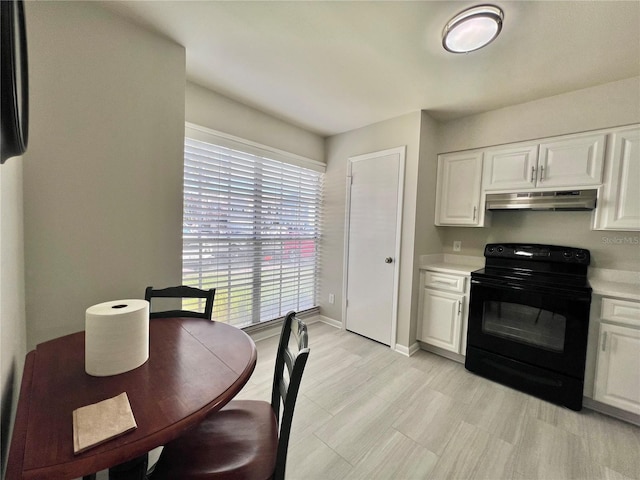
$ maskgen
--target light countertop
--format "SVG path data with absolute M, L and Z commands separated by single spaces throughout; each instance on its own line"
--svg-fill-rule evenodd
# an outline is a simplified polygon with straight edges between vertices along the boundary
M 445 254 L 437 255 L 423 255 L 420 259 L 420 269 L 423 270 L 427 269 L 444 273 L 448 273 L 462 275 L 468 275 L 473 271 L 480 269 L 484 267 L 484 257 L 479 257 Z
M 591 286 L 595 295 L 610 296 L 630 300 L 640 300 L 640 272 L 617 270 L 594 268 L 590 268 L 588 278 Z
M 589 279 L 589 282 L 593 290 L 593 294 L 622 298 L 628 300 L 635 300 L 640 301 L 640 284 L 607 281 L 598 279 Z
M 420 269 L 424 270 L 428 269 L 428 270 L 461 275 L 469 275 L 473 271 L 474 271 L 484 267 L 480 266 L 467 264 L 455 264 L 443 262 L 439 262 L 437 263 L 433 263 L 421 265 Z
M 608 296 L 634 301 L 640 301 L 640 272 L 590 268 L 588 277 L 594 295 Z M 468 275 L 472 272 L 484 267 L 484 257 L 476 257 L 446 254 L 438 255 L 423 255 L 420 259 L 420 269 L 460 275 Z

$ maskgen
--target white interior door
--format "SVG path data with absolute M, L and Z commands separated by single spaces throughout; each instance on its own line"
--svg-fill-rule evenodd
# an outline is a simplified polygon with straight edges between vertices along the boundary
M 350 158 L 348 172 L 347 257 L 346 265 L 345 324 L 347 329 L 387 345 L 395 346 L 395 335 L 397 311 L 397 296 L 399 272 L 399 255 L 403 182 L 404 178 L 404 146 L 394 149 Z

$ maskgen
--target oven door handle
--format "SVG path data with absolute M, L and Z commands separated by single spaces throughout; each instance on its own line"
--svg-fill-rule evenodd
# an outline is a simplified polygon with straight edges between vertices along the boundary
M 524 285 L 510 282 L 506 280 L 488 279 L 476 280 L 472 279 L 471 282 L 472 287 L 477 285 L 482 287 L 495 288 L 511 291 L 515 290 L 522 291 L 522 290 L 533 291 L 533 289 L 529 286 Z
M 552 292 L 554 296 L 570 298 L 572 301 L 591 302 L 591 295 L 589 294 L 559 290 L 551 287 L 547 288 L 524 284 L 511 282 L 507 280 L 492 279 L 484 278 L 482 280 L 474 279 L 471 280 L 471 287 L 477 286 L 479 287 L 496 288 L 509 291 L 525 291 L 529 293 L 535 293 L 548 294 Z
M 472 280 L 472 285 L 476 284 L 480 286 L 495 287 L 501 288 L 507 290 L 522 290 L 533 291 L 533 289 L 529 286 L 524 285 L 507 281 L 493 280 L 484 280 L 480 281 L 476 280 Z
M 490 279 L 484 279 L 480 280 L 476 279 L 472 279 L 471 282 L 472 285 L 486 286 L 509 287 L 513 287 L 521 289 L 522 286 L 510 282 L 506 280 Z

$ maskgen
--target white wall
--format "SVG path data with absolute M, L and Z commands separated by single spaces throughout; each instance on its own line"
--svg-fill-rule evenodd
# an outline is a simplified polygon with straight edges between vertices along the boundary
M 400 117 L 327 138 L 326 146 L 327 170 L 325 181 L 324 213 L 320 299 L 321 314 L 342 323 L 342 303 L 344 248 L 344 238 L 346 190 L 346 171 L 348 158 L 354 156 L 406 145 L 406 155 L 404 197 L 404 210 L 402 218 L 402 231 L 397 341 L 401 345 L 407 348 L 410 344 L 411 329 L 412 308 L 416 303 L 414 296 L 414 253 L 416 225 L 420 144 L 421 112 L 415 112 Z M 335 293 L 335 301 L 333 305 L 328 303 L 328 293 Z
M 411 317 L 408 346 L 412 346 L 416 341 L 417 318 L 419 305 L 419 289 L 420 273 L 418 268 L 421 255 L 442 253 L 442 245 L 438 230 L 435 226 L 435 197 L 437 173 L 438 124 L 424 110 L 421 115 L 421 123 L 419 165 L 417 180 L 417 193 L 415 213 L 416 219 L 414 253 L 413 290 L 412 294 Z
M 24 305 L 24 259 L 23 236 L 22 185 L 22 157 L 13 157 L 0 166 L 0 333 L 1 343 L 0 350 L 1 412 L 0 423 L 1 433 L 0 442 L 2 474 L 5 470 L 11 431 L 24 363 L 24 358 L 26 351 L 26 329 Z
M 2 341 L 2 460 L 3 467 L 26 351 L 43 341 L 84 329 L 84 311 L 89 306 L 102 301 L 124 298 L 141 298 L 147 285 L 159 287 L 181 283 L 182 178 L 185 95 L 191 122 L 324 162 L 324 138 L 192 84 L 186 85 L 184 48 L 135 26 L 90 2 L 27 2 L 26 7 L 29 53 L 31 106 L 30 144 L 25 157 L 10 159 L 0 169 L 0 251 L 2 266 L 0 281 L 0 313 Z
M 186 92 L 186 120 L 192 123 L 271 147 L 299 155 L 314 160 L 324 162 L 324 141 L 323 137 L 285 122 L 260 111 L 244 105 L 198 85 L 191 83 L 187 83 Z
M 427 112 L 423 111 L 421 119 L 420 148 L 420 166 L 418 178 L 418 190 L 416 214 L 416 255 L 434 254 L 441 253 L 442 246 L 434 224 L 435 220 L 435 195 L 437 179 L 437 156 L 439 144 L 438 130 L 439 126 L 437 122 L 430 117 Z
M 146 285 L 159 287 L 180 283 L 181 276 L 182 177 L 184 117 L 185 53 L 182 47 L 130 24 L 92 2 L 26 2 L 26 15 L 28 24 L 31 107 L 30 146 L 24 157 L 24 213 L 27 337 L 29 347 L 46 340 L 84 329 L 85 309 L 94 304 L 115 299 L 142 298 Z
M 539 138 L 637 123 L 640 119 L 640 76 L 632 78 L 512 106 L 455 120 L 442 124 L 439 133 L 439 149 L 441 153 Z
M 438 132 L 439 142 L 438 149 L 440 153 L 611 127 L 640 123 L 640 76 L 629 79 L 509 107 L 441 124 Z M 640 271 L 640 252 L 637 244 L 633 244 L 640 236 L 637 232 L 613 232 L 591 231 L 591 212 L 492 212 L 491 228 L 438 227 L 445 253 L 452 253 L 453 240 L 462 240 L 462 255 L 482 255 L 484 244 L 494 242 L 531 242 L 566 245 L 584 248 L 591 250 L 593 267 Z M 629 237 L 632 243 L 618 245 L 612 242 L 617 237 Z

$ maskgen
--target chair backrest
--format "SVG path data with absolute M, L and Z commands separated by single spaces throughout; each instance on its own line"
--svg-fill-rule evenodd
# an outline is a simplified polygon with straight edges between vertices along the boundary
M 212 319 L 213 305 L 215 293 L 215 288 L 205 290 L 187 286 L 182 286 L 170 287 L 162 289 L 154 289 L 150 285 L 145 292 L 145 300 L 150 302 L 153 297 L 170 298 L 193 298 L 206 300 L 204 312 L 184 310 L 171 310 L 155 312 L 150 312 L 150 318 L 187 317 L 201 318 L 210 320 Z
M 277 352 L 273 384 L 271 405 L 280 425 L 278 447 L 275 472 L 273 476 L 273 480 L 283 480 L 285 475 L 287 453 L 294 410 L 303 372 L 309 355 L 308 338 L 306 325 L 300 320 L 296 318 L 296 313 L 292 311 L 286 315 L 283 325 Z M 297 351 L 292 351 L 289 347 L 289 342 L 292 332 L 297 344 Z M 282 403 L 282 416 L 280 419 L 281 405 Z

